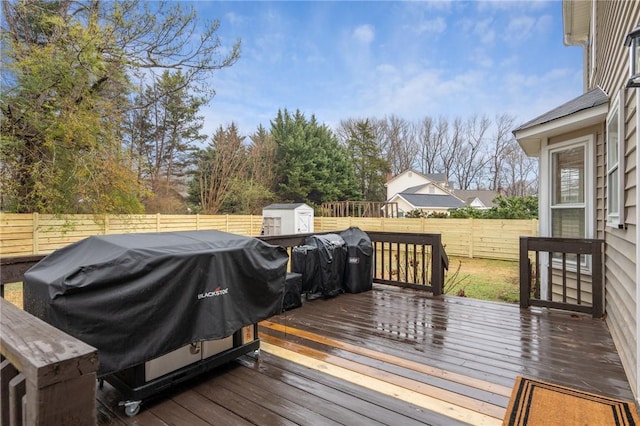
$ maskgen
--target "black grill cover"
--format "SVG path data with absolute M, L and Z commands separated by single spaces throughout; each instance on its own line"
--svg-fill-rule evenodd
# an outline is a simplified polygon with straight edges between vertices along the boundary
M 305 239 L 305 244 L 317 248 L 318 274 L 321 281 L 321 295 L 326 298 L 336 296 L 344 291 L 342 284 L 346 259 L 346 248 L 344 240 L 338 234 L 326 234 L 322 235 L 313 235 Z
M 318 271 L 318 266 L 317 247 L 308 245 L 303 245 L 292 248 L 292 258 L 291 271 L 302 275 L 302 293 L 308 294 L 321 294 L 322 281 Z
M 373 267 L 373 248 L 371 240 L 365 232 L 356 227 L 352 227 L 339 234 L 345 242 L 347 249 L 347 258 L 344 281 L 343 282 L 345 291 L 351 293 L 357 293 L 367 291 L 372 289 Z
M 98 349 L 101 376 L 127 368 L 169 352 L 192 342 L 227 337 L 242 327 L 261 321 L 281 311 L 288 256 L 282 247 L 273 246 L 257 239 L 216 231 L 190 231 L 184 232 L 115 235 L 91 237 L 52 253 L 25 273 L 24 290 L 25 310 Z
M 283 303 L 283 311 L 294 309 L 302 306 L 301 292 L 302 282 L 302 275 L 298 273 L 287 273 L 285 283 L 285 293 Z

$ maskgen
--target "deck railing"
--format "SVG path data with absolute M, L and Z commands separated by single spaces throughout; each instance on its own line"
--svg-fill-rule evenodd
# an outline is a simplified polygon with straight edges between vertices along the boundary
M 444 287 L 444 272 L 448 267 L 448 258 L 443 247 L 440 234 L 404 233 L 378 232 L 366 232 L 372 242 L 374 250 L 374 282 L 391 285 L 421 289 L 431 291 L 434 296 L 442 295 Z M 260 236 L 261 239 L 272 244 L 290 248 L 304 244 L 305 238 L 314 234 L 297 234 L 295 235 L 273 236 Z
M 603 240 L 589 239 L 551 238 L 537 237 L 520 237 L 520 307 L 538 306 L 561 309 L 591 314 L 595 318 L 600 318 L 604 315 Z

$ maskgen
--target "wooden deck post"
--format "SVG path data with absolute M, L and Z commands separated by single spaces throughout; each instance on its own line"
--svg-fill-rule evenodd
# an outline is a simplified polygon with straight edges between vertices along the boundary
M 433 234 L 434 241 L 432 247 L 431 276 L 431 283 L 433 295 L 438 296 L 442 294 L 444 285 L 443 249 L 441 242 L 441 234 Z
M 604 314 L 605 309 L 604 304 L 603 272 L 602 269 L 603 262 L 602 255 L 602 247 L 603 243 L 600 241 L 595 241 L 591 243 L 592 249 L 592 305 L 593 309 L 592 314 L 592 318 L 601 318 Z
M 528 237 L 524 236 L 520 237 L 519 260 L 519 269 L 520 291 L 520 308 L 528 308 L 530 305 L 530 297 L 531 269 L 529 265 L 528 248 Z
M 0 299 L 0 307 L 2 311 L 0 318 L 0 353 L 25 377 L 25 397 L 26 417 L 24 424 L 33 425 L 71 424 L 76 425 L 96 425 L 96 384 L 98 364 L 98 357 L 96 349 L 29 314 L 16 307 L 4 299 Z

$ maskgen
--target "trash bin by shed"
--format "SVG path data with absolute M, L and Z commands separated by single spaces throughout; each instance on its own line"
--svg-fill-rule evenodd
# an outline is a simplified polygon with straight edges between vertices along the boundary
M 347 254 L 347 258 L 343 283 L 345 291 L 351 293 L 358 293 L 371 290 L 373 281 L 373 248 L 371 240 L 365 232 L 356 227 L 352 227 L 338 234 L 345 240 Z

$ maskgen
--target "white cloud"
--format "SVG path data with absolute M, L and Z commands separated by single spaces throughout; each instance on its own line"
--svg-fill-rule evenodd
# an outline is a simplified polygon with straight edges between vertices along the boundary
M 232 25 L 242 25 L 246 23 L 247 22 L 247 18 L 234 12 L 229 12 L 224 15 L 224 19 L 230 23 Z
M 494 21 L 492 18 L 486 18 L 488 19 L 481 20 L 475 23 L 473 30 L 473 32 L 479 39 L 483 44 L 490 44 L 494 42 L 495 36 L 495 31 L 492 26 Z
M 375 35 L 374 27 L 368 24 L 364 24 L 357 27 L 353 32 L 353 37 L 361 43 L 369 45 L 374 39 Z
M 484 49 L 478 48 L 473 51 L 471 55 L 471 60 L 478 65 L 485 68 L 489 68 L 493 66 L 493 59 Z
M 542 15 L 538 17 L 526 16 L 519 16 L 511 19 L 506 26 L 503 37 L 505 41 L 511 44 L 518 44 L 523 42 L 533 36 L 539 34 L 545 34 L 553 27 L 553 18 L 549 15 Z
M 418 25 L 416 29 L 419 34 L 426 33 L 424 32 L 431 33 L 442 33 L 446 30 L 447 26 L 446 22 L 443 17 L 439 17 L 429 20 L 421 21 Z
M 481 1 L 477 1 L 477 10 L 481 12 L 496 11 L 503 11 L 516 10 L 520 11 L 525 10 L 531 10 L 533 11 L 543 9 L 549 6 L 549 5 L 558 2 L 543 0 L 529 0 L 525 1 L 519 0 L 483 0 Z
M 517 43 L 525 40 L 531 36 L 535 27 L 536 21 L 533 17 L 527 16 L 520 16 L 510 20 L 506 27 L 504 37 L 505 41 L 513 43 Z

